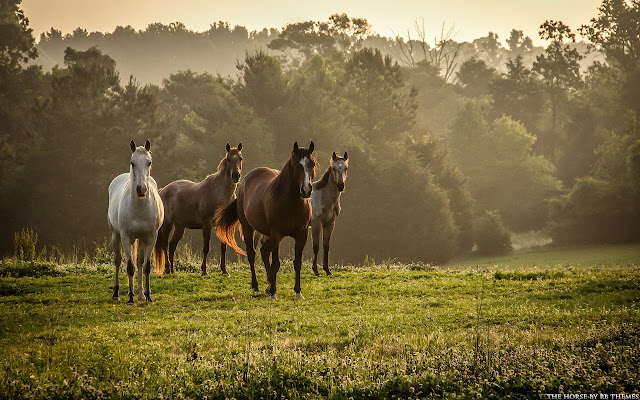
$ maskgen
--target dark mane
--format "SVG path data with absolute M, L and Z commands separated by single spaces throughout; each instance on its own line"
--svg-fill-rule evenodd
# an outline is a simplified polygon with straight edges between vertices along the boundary
M 316 181 L 313 185 L 314 189 L 321 189 L 325 187 L 328 183 L 331 175 L 331 171 L 332 167 L 330 164 L 329 166 L 323 175 L 320 180 Z
M 274 180 L 274 193 L 278 195 L 286 190 L 287 186 L 291 184 L 289 177 L 292 173 L 293 166 L 292 165 L 292 158 L 290 157 L 282 168 L 278 176 Z

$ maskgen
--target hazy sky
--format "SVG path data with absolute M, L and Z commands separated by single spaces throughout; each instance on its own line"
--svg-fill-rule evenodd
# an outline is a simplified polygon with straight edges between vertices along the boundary
M 539 26 L 547 19 L 561 20 L 574 30 L 597 15 L 597 9 L 603 0 L 386 0 L 329 0 L 309 2 L 302 0 L 219 1 L 213 0 L 23 0 L 22 7 L 29 19 L 37 40 L 42 32 L 53 27 L 67 34 L 79 26 L 90 31 L 112 32 L 117 25 L 130 25 L 136 29 L 144 29 L 150 23 L 182 22 L 190 29 L 197 31 L 207 30 L 211 23 L 223 20 L 233 25 L 243 25 L 251 31 L 271 27 L 280 28 L 289 23 L 309 20 L 324 21 L 332 14 L 345 12 L 351 17 L 365 17 L 374 31 L 384 36 L 391 36 L 396 32 L 413 28 L 415 20 L 423 18 L 430 36 L 438 33 L 443 22 L 449 26 L 455 23 L 457 41 L 468 41 L 484 36 L 490 31 L 496 32 L 503 43 L 512 28 L 522 30 L 538 44 L 542 44 L 537 35 Z

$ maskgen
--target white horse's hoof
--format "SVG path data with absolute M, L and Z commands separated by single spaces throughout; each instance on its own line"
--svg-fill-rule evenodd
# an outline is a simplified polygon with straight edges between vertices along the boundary
M 273 300 L 277 300 L 277 298 L 276 294 L 274 294 L 270 296 L 270 299 Z
M 298 299 L 302 299 L 303 297 L 301 293 L 295 293 L 295 297 Z

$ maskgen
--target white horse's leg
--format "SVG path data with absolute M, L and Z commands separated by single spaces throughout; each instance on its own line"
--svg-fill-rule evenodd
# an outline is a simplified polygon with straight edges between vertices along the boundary
M 130 238 L 126 234 L 124 235 L 121 234 L 121 239 L 122 247 L 124 251 L 125 255 L 125 259 L 127 264 L 127 272 L 129 288 L 128 295 L 128 300 L 127 304 L 131 305 L 134 304 L 133 291 L 133 279 L 135 271 L 135 267 L 132 258 L 132 242 Z
M 113 231 L 112 234 L 111 243 L 114 254 L 115 272 L 115 280 L 113 288 L 114 292 L 113 293 L 113 299 L 116 300 L 119 298 L 119 278 L 120 266 L 122 258 L 121 253 L 121 242 L 120 236 L 117 232 Z
M 157 239 L 157 231 L 154 231 L 154 233 L 150 239 L 145 243 L 144 262 L 145 285 L 145 289 L 144 294 L 147 301 L 152 302 L 150 291 L 150 276 L 151 266 L 150 261 L 153 250 L 153 243 L 155 243 Z
M 145 297 L 143 293 L 143 272 L 145 261 L 145 257 L 147 250 L 148 246 L 142 240 L 138 240 L 137 257 L 136 263 L 137 273 L 137 292 L 139 301 L 144 301 Z

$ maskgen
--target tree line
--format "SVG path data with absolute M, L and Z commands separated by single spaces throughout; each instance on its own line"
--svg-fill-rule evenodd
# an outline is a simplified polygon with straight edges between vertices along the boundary
M 89 34 L 80 29 L 65 38 L 52 28 L 37 44 L 18 0 L 12 0 L 0 13 L 0 156 L 1 251 L 11 253 L 13 233 L 28 226 L 38 232 L 41 242 L 64 247 L 83 244 L 88 246 L 106 235 L 107 183 L 128 166 L 128 141 L 150 139 L 154 150 L 153 175 L 161 187 L 176 179 L 200 180 L 214 171 L 227 143 L 244 143 L 245 172 L 261 164 L 280 169 L 296 141 L 315 140 L 322 173 L 332 152 L 349 152 L 350 172 L 341 215 L 332 242 L 335 259 L 359 263 L 366 257 L 440 263 L 476 248 L 480 252 L 509 251 L 509 232 L 545 229 L 557 244 L 623 242 L 640 239 L 640 26 L 640 4 L 621 0 L 604 0 L 591 22 L 575 30 L 556 20 L 542 23 L 539 34 L 548 46 L 537 50 L 521 32 L 514 29 L 504 48 L 493 33 L 470 44 L 459 44 L 443 33 L 442 40 L 428 44 L 417 23 L 417 39 L 371 35 L 367 20 L 336 14 L 326 21 L 294 23 L 281 29 L 250 33 L 218 22 L 206 33 L 192 33 L 179 24 L 152 24 L 143 32 L 119 27 L 112 34 Z M 123 74 L 118 64 L 143 65 L 164 59 L 167 53 L 174 55 L 179 68 L 160 83 L 139 83 L 134 74 Z M 221 46 L 207 51 L 236 69 L 212 71 L 190 57 L 185 40 L 197 38 L 210 49 L 213 40 Z M 117 60 L 110 53 L 144 42 L 146 50 L 133 61 Z M 64 57 L 49 69 L 37 56 L 42 53 Z M 589 47 L 575 45 L 577 34 L 587 40 Z M 259 45 L 248 49 L 233 44 L 250 42 Z M 92 36 L 98 46 L 87 46 Z

